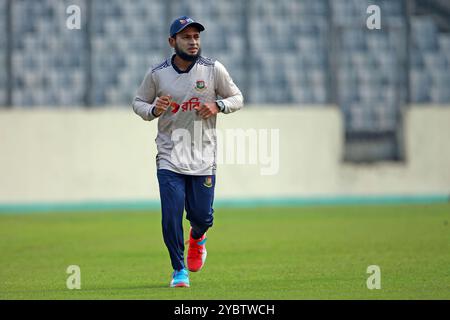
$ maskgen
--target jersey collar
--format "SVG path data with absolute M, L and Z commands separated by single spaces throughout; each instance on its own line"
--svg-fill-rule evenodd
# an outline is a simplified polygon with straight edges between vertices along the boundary
M 171 59 L 171 64 L 173 68 L 177 73 L 181 74 L 185 73 L 189 73 L 189 72 L 197 62 L 198 60 L 198 58 L 194 61 L 192 63 L 187 69 L 183 71 L 181 70 L 175 65 L 174 60 L 174 59 L 176 55 L 174 54 Z

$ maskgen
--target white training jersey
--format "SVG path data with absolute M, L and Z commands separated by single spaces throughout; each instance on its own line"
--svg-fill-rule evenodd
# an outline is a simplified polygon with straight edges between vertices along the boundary
M 225 68 L 220 62 L 201 56 L 185 71 L 179 70 L 173 62 L 175 55 L 161 63 L 150 68 L 137 92 L 132 105 L 134 112 L 145 120 L 150 121 L 156 118 L 153 113 L 155 106 L 156 98 L 162 96 L 172 96 L 171 104 L 167 111 L 158 117 L 158 132 L 156 140 L 158 152 L 156 160 L 157 168 L 170 170 L 181 174 L 194 175 L 215 175 L 217 146 L 216 135 L 216 115 L 204 120 L 200 117 L 194 107 L 209 102 L 222 101 L 224 105 L 223 113 L 232 113 L 243 107 L 243 96 Z

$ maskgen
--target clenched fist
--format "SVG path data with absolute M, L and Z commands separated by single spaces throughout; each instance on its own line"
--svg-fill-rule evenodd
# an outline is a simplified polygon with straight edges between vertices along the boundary
M 155 104 L 155 109 L 154 114 L 158 117 L 164 112 L 168 109 L 171 103 L 171 96 L 160 96 L 162 97 L 158 97 Z
M 202 104 L 198 107 L 195 107 L 198 113 L 198 115 L 204 119 L 206 119 L 210 117 L 219 113 L 219 109 L 216 103 L 214 102 L 210 102 Z

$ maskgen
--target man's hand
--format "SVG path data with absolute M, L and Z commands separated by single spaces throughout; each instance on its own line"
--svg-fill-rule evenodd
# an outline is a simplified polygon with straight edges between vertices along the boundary
M 162 97 L 158 97 L 155 104 L 155 112 L 154 110 L 155 115 L 159 117 L 159 116 L 169 108 L 171 101 L 171 96 L 160 96 Z
M 219 113 L 219 109 L 216 103 L 214 102 L 203 103 L 200 107 L 195 107 L 198 113 L 198 115 L 204 119 L 206 119 L 210 117 Z

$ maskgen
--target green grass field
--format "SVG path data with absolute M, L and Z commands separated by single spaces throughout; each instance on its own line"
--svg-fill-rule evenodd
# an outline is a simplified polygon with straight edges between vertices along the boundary
M 364 206 L 243 209 L 216 209 L 215 224 L 208 234 L 208 258 L 203 271 L 190 274 L 191 288 L 168 288 L 171 271 L 168 255 L 161 236 L 159 212 L 98 212 L 11 214 L 0 214 L 0 299 L 450 299 L 450 204 L 430 205 Z M 70 265 L 79 265 L 81 269 L 81 290 L 67 290 L 66 285 L 66 268 Z M 369 290 L 366 286 L 367 275 L 366 270 L 369 265 L 378 265 L 381 269 L 381 290 Z M 188 225 L 185 220 L 185 234 Z

